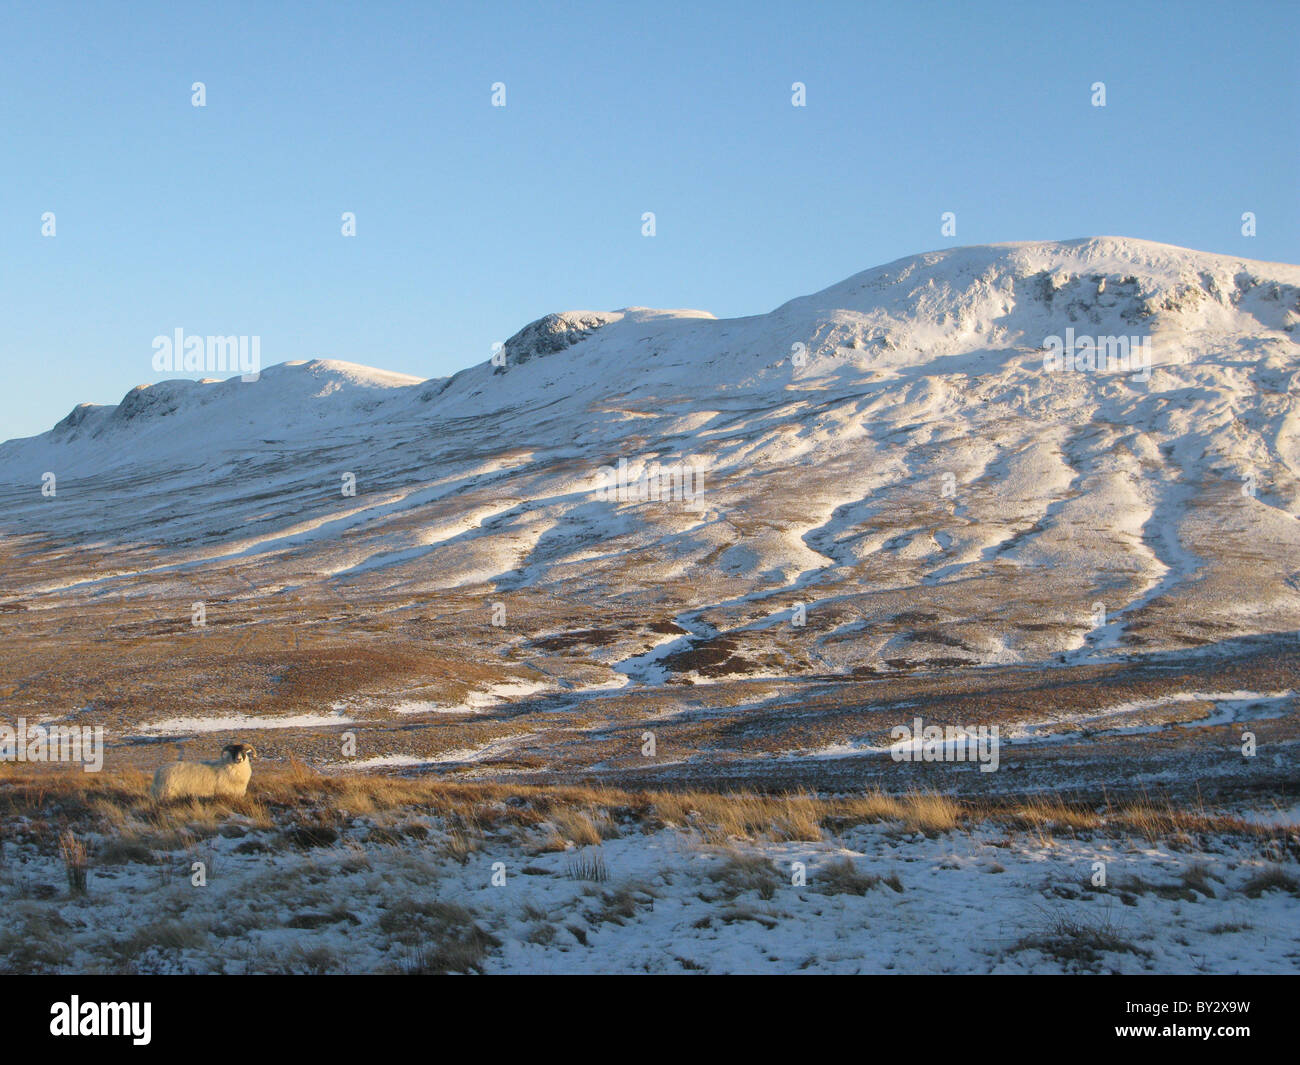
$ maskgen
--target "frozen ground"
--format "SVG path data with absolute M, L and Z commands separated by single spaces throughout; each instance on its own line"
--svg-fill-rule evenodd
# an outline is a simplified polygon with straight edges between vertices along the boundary
M 0 971 L 135 971 L 173 973 L 291 971 L 370 971 L 829 973 L 1289 973 L 1300 964 L 1300 826 L 1280 809 L 1267 829 L 1199 828 L 1147 836 L 1120 817 L 1084 829 L 1046 816 L 1033 825 L 977 820 L 944 828 L 889 819 L 802 832 L 813 839 L 726 837 L 684 806 L 683 824 L 663 824 L 617 804 L 536 804 L 535 798 L 496 798 L 448 811 L 423 805 L 358 813 L 247 804 L 217 811 L 180 811 L 163 820 L 190 826 L 168 843 L 144 805 L 109 829 L 81 834 L 93 854 L 86 895 L 69 893 L 63 863 L 35 814 L 6 818 L 0 881 Z

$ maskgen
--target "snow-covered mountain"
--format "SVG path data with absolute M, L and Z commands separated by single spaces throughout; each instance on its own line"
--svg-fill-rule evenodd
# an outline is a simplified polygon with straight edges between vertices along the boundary
M 1154 738 L 1152 780 L 1231 772 L 1214 729 L 1265 716 L 1273 744 L 1292 735 L 1300 603 L 1300 270 L 1120 238 L 958 248 L 903 259 L 754 317 L 721 321 L 699 311 L 560 312 L 525 326 L 493 360 L 433 381 L 331 360 L 274 365 L 254 381 L 166 381 L 133 389 L 118 406 L 80 406 L 46 434 L 0 445 L 0 698 L 12 713 L 55 720 L 93 710 L 130 760 L 168 736 L 273 729 L 259 749 L 336 763 L 340 728 L 364 728 L 365 746 L 349 764 L 506 772 L 645 774 L 644 729 L 666 744 L 652 772 L 715 781 L 724 770 L 764 781 L 863 781 L 901 714 L 995 723 L 1052 787 L 1098 756 L 1105 781 L 1135 757 L 1135 734 Z M 1079 746 L 1079 736 L 1115 737 L 1123 746 Z
M 544 589 L 555 595 L 639 600 L 701 638 L 725 633 L 737 669 L 809 670 L 890 669 L 927 661 L 1032 662 L 1067 653 L 1204 644 L 1232 634 L 1300 628 L 1300 347 L 1300 267 L 1242 260 L 1124 238 L 958 248 L 901 259 L 755 317 L 720 321 L 700 311 L 563 312 L 530 324 L 505 343 L 505 357 L 432 382 L 332 360 L 273 365 L 256 382 L 171 380 L 135 388 L 116 406 L 80 406 L 44 435 L 0 445 L 4 535 L 79 551 L 56 575 L 37 564 L 5 576 L 5 595 L 25 599 L 130 574 L 167 574 L 258 563 L 258 582 L 353 581 L 352 596 L 408 591 Z M 699 470 L 698 499 L 641 499 L 600 492 L 601 472 L 624 459 L 630 469 Z M 1045 358 L 1072 336 L 1133 346 L 1128 368 L 1045 370 Z M 796 629 L 802 603 L 808 637 L 774 657 L 768 629 Z M 652 677 L 661 653 L 624 666 Z M 57 475 L 56 497 L 41 496 L 44 473 Z M 343 494 L 344 474 L 355 475 L 356 496 Z M 1149 342 L 1149 370 L 1136 356 Z

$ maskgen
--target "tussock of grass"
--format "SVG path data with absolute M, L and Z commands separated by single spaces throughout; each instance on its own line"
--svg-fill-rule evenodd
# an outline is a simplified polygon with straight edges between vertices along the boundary
M 813 882 L 821 893 L 828 895 L 848 894 L 861 896 L 878 885 L 883 884 L 898 893 L 903 891 L 901 880 L 895 872 L 886 877 L 862 872 L 850 858 L 844 857 L 828 863 L 817 871 Z
M 331 846 L 339 840 L 339 830 L 332 825 L 311 819 L 300 819 L 285 830 L 284 837 L 287 842 L 302 849 Z
M 1211 884 L 1211 879 L 1222 880 L 1212 872 L 1209 865 L 1203 862 L 1197 862 L 1184 871 L 1182 875 L 1182 882 L 1185 887 L 1208 898 L 1215 898 L 1216 894 Z
M 286 923 L 287 928 L 296 928 L 315 929 L 337 924 L 360 925 L 360 920 L 343 906 L 337 906 L 330 910 L 322 912 L 307 912 L 294 914 Z
M 406 974 L 425 974 L 481 972 L 483 960 L 489 950 L 500 945 L 500 941 L 477 924 L 471 911 L 460 905 L 432 900 L 416 900 L 407 898 L 392 905 L 379 920 L 379 927 L 396 941 L 409 947 L 400 964 L 400 971 Z
M 185 922 L 169 918 L 152 922 L 142 926 L 118 944 L 121 954 L 135 956 L 150 948 L 155 948 L 166 951 L 171 950 L 196 949 L 208 944 L 208 930 L 198 922 Z
M 1053 829 L 1090 830 L 1100 827 L 1103 818 L 1095 810 L 1080 806 L 1071 806 L 1058 797 L 1032 798 L 1009 812 L 1008 821 L 1021 827 L 1049 830 Z
M 1114 885 L 1115 890 L 1126 904 L 1132 904 L 1137 896 L 1152 894 L 1167 900 L 1198 901 L 1195 892 L 1185 883 L 1156 883 L 1137 876 L 1127 876 L 1117 879 Z
M 769 930 L 775 929 L 779 922 L 776 917 L 754 907 L 745 905 L 737 905 L 728 908 L 719 915 L 718 920 L 728 925 L 746 921 L 757 923 Z
M 627 885 L 612 892 L 607 892 L 602 896 L 600 909 L 591 917 L 591 924 L 610 923 L 621 925 L 635 918 L 640 910 L 648 905 L 653 906 L 654 895 L 645 888 L 638 885 Z
M 680 793 L 655 793 L 650 797 L 655 813 L 664 823 L 695 829 L 708 843 L 723 844 L 736 839 L 772 838 L 777 840 L 820 841 L 823 837 L 821 825 L 823 813 L 819 800 L 809 795 L 769 796 L 752 793 L 715 794 L 696 792 Z
M 560 840 L 580 846 L 598 846 L 605 837 L 598 822 L 599 818 L 594 811 L 581 809 L 569 809 L 557 807 L 548 811 L 548 819 L 554 827 L 556 834 Z
M 131 835 L 111 838 L 98 849 L 95 858 L 96 864 L 109 866 L 133 863 L 149 864 L 153 862 L 153 851 L 143 838 Z
M 484 833 L 474 810 L 470 808 L 465 810 L 453 810 L 446 814 L 447 841 L 446 845 L 447 853 L 462 865 L 467 864 L 471 855 L 479 849 L 484 837 Z
M 558 932 L 557 926 L 543 922 L 537 922 L 526 936 L 526 941 L 541 947 L 549 947 L 555 939 Z
M 1266 891 L 1273 890 L 1285 891 L 1294 895 L 1300 895 L 1300 881 L 1278 866 L 1270 866 L 1251 877 L 1242 887 L 1242 893 L 1251 898 L 1257 898 Z
M 724 860 L 709 872 L 710 879 L 718 886 L 720 897 L 729 901 L 744 893 L 755 892 L 761 900 L 770 900 L 784 881 L 781 874 L 772 861 L 761 855 L 733 852 L 725 855 Z
M 602 883 L 608 881 L 608 871 L 603 855 L 597 850 L 585 850 L 574 855 L 570 859 L 567 866 L 567 872 L 570 879 Z
M 1049 917 L 1043 927 L 1024 936 L 1011 946 L 1011 952 L 1035 950 L 1060 962 L 1067 970 L 1082 971 L 1096 971 L 1107 954 L 1130 954 L 1143 958 L 1150 957 L 1151 953 L 1124 938 L 1119 928 L 1105 918 L 1089 920 L 1058 914 Z
M 648 796 L 653 810 L 664 824 L 695 829 L 707 843 L 724 845 L 734 840 L 822 841 L 827 827 L 837 829 L 857 824 L 888 821 L 902 822 L 909 830 L 941 832 L 958 826 L 961 810 L 951 798 L 927 793 L 913 793 L 896 798 L 874 790 L 860 797 L 825 799 L 810 794 L 772 795 L 752 793 L 655 792 Z
M 86 894 L 89 862 L 86 846 L 77 839 L 70 828 L 60 834 L 60 850 L 70 891 L 75 895 Z
M 904 817 L 904 826 L 911 831 L 919 831 L 929 835 L 935 835 L 958 828 L 963 816 L 961 807 L 953 800 L 946 796 L 930 793 L 912 793 L 907 798 Z

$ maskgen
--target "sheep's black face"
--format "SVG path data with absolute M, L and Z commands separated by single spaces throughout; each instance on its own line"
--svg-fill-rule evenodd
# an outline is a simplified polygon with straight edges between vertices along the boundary
M 255 752 L 253 748 L 243 744 L 231 744 L 223 748 L 223 755 L 232 762 L 237 764 L 246 761 L 255 756 Z

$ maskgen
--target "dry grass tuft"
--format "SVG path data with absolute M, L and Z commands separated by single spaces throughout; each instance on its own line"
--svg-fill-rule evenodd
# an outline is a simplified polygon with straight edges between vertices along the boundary
M 912 792 L 906 797 L 903 824 L 910 831 L 918 831 L 928 835 L 937 835 L 941 833 L 955 830 L 962 821 L 962 809 L 953 799 L 940 794 Z
M 567 872 L 570 879 L 603 883 L 609 879 L 607 867 L 602 853 L 598 849 L 589 851 L 585 850 L 571 857 L 567 866 Z
M 1143 958 L 1150 957 L 1152 953 L 1124 938 L 1120 929 L 1105 917 L 1092 920 L 1072 918 L 1064 914 L 1056 914 L 1048 917 L 1043 927 L 1024 936 L 1011 946 L 1011 952 L 1035 950 L 1060 962 L 1066 970 L 1078 972 L 1098 970 L 1106 955 L 1127 953 Z
M 827 895 L 847 894 L 861 896 L 873 888 L 882 883 L 899 893 L 904 889 L 896 873 L 886 877 L 862 872 L 850 858 L 843 857 L 826 864 L 816 872 L 814 882 L 820 892 Z
M 770 900 L 784 881 L 780 872 L 771 860 L 761 855 L 732 851 L 726 853 L 723 861 L 709 872 L 710 879 L 718 886 L 720 898 L 730 901 L 745 893 L 756 892 L 761 900 Z
M 86 894 L 89 862 L 85 845 L 77 839 L 70 828 L 60 834 L 60 850 L 70 891 L 74 894 L 81 895 Z
M 1081 831 L 1096 829 L 1102 824 L 1102 817 L 1094 810 L 1084 807 L 1070 805 L 1058 797 L 1034 797 L 1009 811 L 1008 820 L 1017 825 L 1036 829 L 1057 830 L 1066 829 Z
M 379 921 L 379 928 L 390 935 L 393 941 L 409 948 L 399 961 L 399 971 L 410 975 L 451 973 L 482 972 L 482 963 L 490 949 L 501 945 L 500 941 L 477 924 L 471 911 L 460 905 L 432 900 L 418 900 L 407 898 L 392 905 Z
M 556 835 L 563 841 L 580 846 L 598 846 L 605 837 L 601 829 L 598 815 L 591 809 L 568 809 L 558 807 L 548 811 L 548 819 L 554 827 Z
M 1242 892 L 1250 898 L 1259 898 L 1265 891 L 1274 890 L 1284 891 L 1294 895 L 1300 895 L 1300 881 L 1278 866 L 1270 866 L 1251 877 L 1241 888 Z

